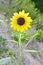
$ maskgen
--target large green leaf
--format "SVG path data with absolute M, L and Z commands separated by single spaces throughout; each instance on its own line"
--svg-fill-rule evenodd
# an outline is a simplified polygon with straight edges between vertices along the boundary
M 0 65 L 7 64 L 11 59 L 11 57 L 5 57 L 7 58 L 0 59 Z

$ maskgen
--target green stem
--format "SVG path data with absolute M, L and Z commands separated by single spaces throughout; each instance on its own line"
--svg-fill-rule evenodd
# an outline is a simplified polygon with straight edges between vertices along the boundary
M 34 37 L 38 35 L 38 32 L 32 36 L 31 37 L 27 44 L 25 45 L 24 50 L 28 45 L 31 41 L 32 41 Z
M 18 65 L 20 65 L 21 55 L 21 34 L 19 35 L 19 39 L 18 50 Z

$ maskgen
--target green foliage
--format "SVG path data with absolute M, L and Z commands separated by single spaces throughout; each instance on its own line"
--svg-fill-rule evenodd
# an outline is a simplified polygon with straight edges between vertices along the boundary
M 43 15 L 40 15 L 37 20 L 36 30 L 37 29 L 42 29 L 43 31 Z
M 1 8 L 0 9 L 1 11 L 4 10 L 6 12 L 6 14 L 8 17 L 11 16 L 13 14 L 13 12 L 16 12 L 17 11 L 17 12 L 21 10 L 25 10 L 25 11 L 30 13 L 30 15 L 33 19 L 37 17 L 38 11 L 37 8 L 35 9 L 35 5 L 34 2 L 32 2 L 31 0 L 11 0 L 11 3 L 10 0 L 6 1 L 6 4 L 1 4 Z M 1 9 L 1 8 L 3 8 Z
M 12 33 L 14 41 L 16 41 L 18 44 L 19 40 L 19 36 L 20 32 L 16 31 L 15 31 Z M 28 38 L 28 34 L 26 32 L 22 32 L 24 33 L 21 33 L 21 43 L 25 42 Z
M 43 0 L 32 0 L 34 1 L 37 8 L 43 13 Z
M 5 39 L 1 37 L 0 38 L 0 56 L 4 51 L 5 53 L 8 49 L 6 47 L 6 39 Z
M 0 43 L 4 45 L 5 45 L 6 39 L 5 39 L 1 37 L 0 38 Z
M 27 41 L 29 36 L 25 31 L 23 34 L 22 32 L 21 39 L 22 43 L 25 42 L 26 42 L 26 39 Z
M 37 40 L 38 38 L 38 40 L 43 42 L 43 30 L 38 30 Z
M 10 56 L 14 55 L 14 52 L 10 50 L 6 52 L 8 53 L 7 54 Z
M 37 18 L 33 21 L 32 25 L 36 27 L 36 30 L 40 29 L 43 30 L 43 14 L 39 14 Z

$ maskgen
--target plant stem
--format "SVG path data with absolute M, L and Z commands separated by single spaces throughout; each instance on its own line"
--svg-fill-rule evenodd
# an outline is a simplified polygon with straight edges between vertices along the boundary
M 21 55 L 21 34 L 20 32 L 19 39 L 18 50 L 18 65 L 20 65 Z
M 25 45 L 24 50 L 28 45 L 31 41 L 32 41 L 34 37 L 38 35 L 38 32 L 32 36 L 31 37 L 27 44 Z
M 30 37 L 30 39 L 26 45 L 24 47 L 22 52 L 23 54 L 26 47 L 27 47 L 29 43 L 33 40 L 34 37 L 38 35 L 38 30 L 37 33 Z

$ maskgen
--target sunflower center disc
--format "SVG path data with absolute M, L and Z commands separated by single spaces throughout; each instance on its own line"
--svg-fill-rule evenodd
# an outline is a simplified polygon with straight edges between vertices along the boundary
M 25 22 L 24 18 L 20 17 L 21 18 L 18 18 L 17 22 L 19 25 L 23 25 Z

